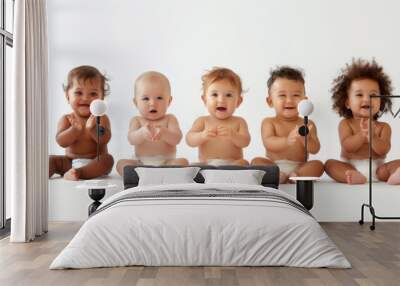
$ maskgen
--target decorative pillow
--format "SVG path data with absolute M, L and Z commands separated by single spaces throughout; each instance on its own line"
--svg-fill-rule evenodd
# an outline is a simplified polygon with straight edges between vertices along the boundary
M 248 169 L 250 170 L 224 170 L 209 169 L 200 171 L 201 175 L 204 177 L 205 183 L 227 183 L 242 184 L 257 185 L 261 185 L 264 176 L 266 172 L 262 170 Z
M 138 186 L 153 185 L 176 184 L 191 183 L 195 183 L 193 179 L 195 178 L 200 169 L 199 167 L 170 168 L 154 168 L 138 167 L 134 169 L 138 175 L 139 180 Z

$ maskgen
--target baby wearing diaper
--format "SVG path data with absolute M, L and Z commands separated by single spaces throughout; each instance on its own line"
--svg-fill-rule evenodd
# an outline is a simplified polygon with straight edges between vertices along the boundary
M 280 183 L 287 183 L 290 176 L 310 176 L 317 177 L 321 176 L 324 170 L 322 162 L 318 160 L 312 160 L 305 162 L 305 145 L 304 136 L 301 136 L 298 131 L 299 127 L 303 125 L 303 118 L 299 117 L 298 109 L 298 105 L 300 101 L 307 98 L 305 95 L 305 83 L 303 75 L 301 71 L 287 66 L 281 66 L 272 71 L 267 83 L 268 89 L 268 93 L 266 99 L 268 106 L 273 107 L 275 111 L 275 116 L 265 118 L 262 123 L 261 130 L 263 143 L 266 151 L 266 157 L 257 157 L 252 160 L 251 165 L 265 165 L 276 164 L 280 169 Z M 315 124 L 310 120 L 308 125 L 309 129 L 308 140 L 308 153 L 315 154 L 319 151 L 320 145 Z
M 177 120 L 175 116 L 171 114 L 166 114 L 168 108 L 172 100 L 170 84 L 166 76 L 156 71 L 150 71 L 142 74 L 135 81 L 133 102 L 141 115 L 132 118 L 130 122 L 128 137 L 129 143 L 134 146 L 134 154 L 133 159 L 122 159 L 118 161 L 116 168 L 118 173 L 122 176 L 124 167 L 128 165 L 152 165 L 156 166 L 165 165 L 188 165 L 188 161 L 183 158 L 176 158 L 176 145 L 182 140 L 182 134 Z
M 60 174 L 67 180 L 91 179 L 108 174 L 111 170 L 114 162 L 112 157 L 108 152 L 107 145 L 111 137 L 111 132 L 110 121 L 106 115 L 100 116 L 100 125 L 104 131 L 98 140 L 96 129 L 96 118 L 90 113 L 90 105 L 93 100 L 98 99 L 103 99 L 107 92 L 108 86 L 106 77 L 94 67 L 90 66 L 80 66 L 73 69 L 69 72 L 66 86 L 64 86 L 65 95 L 68 102 L 72 109 L 71 113 L 63 115 L 58 123 L 56 141 L 60 146 L 65 148 L 65 155 L 49 155 L 49 178 L 56 174 Z M 97 145 L 99 145 L 99 156 L 97 159 Z
M 243 158 L 243 148 L 249 145 L 250 141 L 250 136 L 246 122 L 243 118 L 233 115 L 234 111 L 238 108 L 242 101 L 242 86 L 240 77 L 230 69 L 224 68 L 214 68 L 208 72 L 202 77 L 203 85 L 203 89 L 202 100 L 208 111 L 209 115 L 200 117 L 196 119 L 186 137 L 187 144 L 192 147 L 198 147 L 199 153 L 199 160 L 201 164 L 216 165 L 246 165 L 250 164 Z
M 360 173 L 366 178 L 370 177 L 369 176 L 369 159 L 351 159 L 341 158 L 342 161 L 351 165 Z M 371 162 L 371 178 L 373 182 L 377 182 L 379 180 L 377 177 L 376 171 L 377 171 L 379 167 L 385 163 L 385 159 L 373 159 Z
M 366 183 L 369 177 L 369 117 L 371 111 L 372 117 L 372 175 L 370 179 L 384 181 L 390 184 L 400 184 L 400 159 L 385 163 L 384 160 L 391 147 L 391 129 L 389 124 L 378 120 L 379 116 L 388 110 L 392 105 L 390 97 L 372 98 L 370 104 L 370 96 L 379 95 L 389 95 L 392 91 L 391 80 L 384 72 L 382 67 L 374 60 L 370 62 L 358 59 L 347 65 L 333 82 L 332 95 L 334 110 L 344 117 L 339 124 L 339 132 L 342 161 L 331 159 L 325 163 L 325 169 L 328 175 L 338 182 L 352 184 L 361 184 Z

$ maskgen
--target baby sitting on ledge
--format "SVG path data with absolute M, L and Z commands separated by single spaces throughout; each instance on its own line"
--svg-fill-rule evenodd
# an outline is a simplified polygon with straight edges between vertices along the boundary
M 248 165 L 249 163 L 243 159 L 243 148 L 249 145 L 250 141 L 250 136 L 246 122 L 243 118 L 232 115 L 242 101 L 242 85 L 239 76 L 231 70 L 224 68 L 214 68 L 202 77 L 203 83 L 203 92 L 202 99 L 210 115 L 200 117 L 194 122 L 192 127 L 186 137 L 187 144 L 192 147 L 199 147 L 199 159 L 201 164 L 220 165 Z
M 134 150 L 135 154 L 133 159 L 122 159 L 118 161 L 116 168 L 118 173 L 122 176 L 124 167 L 128 165 L 137 165 L 141 164 L 148 165 L 188 165 L 188 161 L 183 158 L 176 158 L 176 145 L 182 140 L 182 134 L 177 120 L 175 116 L 171 114 L 165 114 L 172 100 L 170 84 L 166 76 L 158 72 L 150 71 L 139 76 L 135 83 L 133 102 L 140 112 L 140 116 L 136 116 L 131 119 L 128 136 L 129 143 L 134 146 Z
M 358 59 L 347 65 L 342 70 L 340 75 L 334 80 L 332 91 L 333 107 L 343 118 L 339 125 L 339 133 L 341 148 L 341 160 L 329 159 L 325 164 L 325 170 L 330 177 L 339 182 L 350 184 L 365 184 L 369 175 L 369 146 L 371 142 L 372 154 L 371 171 L 372 181 L 383 181 L 395 185 L 400 185 L 400 160 L 385 162 L 386 156 L 389 152 L 391 147 L 391 128 L 388 123 L 378 120 L 381 115 L 389 110 L 392 104 L 391 98 L 386 96 L 391 94 L 392 90 L 391 80 L 380 65 L 374 60 L 370 62 L 362 59 Z M 369 126 L 369 118 L 372 114 L 371 126 Z M 370 143 L 369 127 L 372 131 Z M 383 95 L 383 97 L 369 97 Z
M 71 70 L 68 75 L 68 84 L 64 87 L 66 99 L 74 112 L 62 116 L 58 124 L 56 140 L 60 146 L 65 148 L 65 155 L 60 156 L 54 155 L 49 155 L 49 178 L 58 173 L 68 180 L 91 179 L 108 174 L 111 170 L 113 165 L 113 157 L 108 153 L 107 144 L 111 137 L 110 123 L 107 116 L 101 116 L 100 123 L 104 131 L 98 142 L 97 141 L 96 123 L 95 118 L 90 112 L 90 105 L 93 100 L 98 99 L 103 99 L 107 90 L 107 85 L 105 76 L 92 66 L 80 66 Z M 97 148 L 97 144 L 99 144 L 99 158 L 95 160 Z
M 303 118 L 299 117 L 298 106 L 301 100 L 306 99 L 305 86 L 305 81 L 302 71 L 288 66 L 283 66 L 272 70 L 268 83 L 267 104 L 275 109 L 275 116 L 265 118 L 262 123 L 262 138 L 266 152 L 266 157 L 257 157 L 252 160 L 251 165 L 265 165 L 276 164 L 280 169 L 280 183 L 288 183 L 291 176 L 305 176 L 320 177 L 323 173 L 324 167 L 321 161 L 315 160 L 305 161 L 305 138 L 299 134 L 298 129 L 303 123 Z M 314 122 L 310 120 L 307 150 L 308 153 L 315 154 L 320 150 L 320 143 L 317 134 L 317 129 Z

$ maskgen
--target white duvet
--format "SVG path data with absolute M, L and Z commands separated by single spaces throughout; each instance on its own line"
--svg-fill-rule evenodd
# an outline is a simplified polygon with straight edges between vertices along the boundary
M 313 217 L 288 204 L 255 198 L 177 197 L 179 198 L 157 198 L 123 201 L 107 207 L 87 220 L 72 240 L 51 264 L 49 269 L 108 267 L 134 265 L 157 266 L 192 266 L 196 265 L 233 266 L 281 266 L 349 268 L 350 264 Z M 250 190 L 260 190 L 281 195 L 295 201 L 291 196 L 275 189 L 251 185 L 209 184 L 181 184 L 175 185 L 136 187 L 123 191 L 107 199 L 100 208 L 132 192 L 180 190 L 201 190 L 212 188 L 229 191 Z

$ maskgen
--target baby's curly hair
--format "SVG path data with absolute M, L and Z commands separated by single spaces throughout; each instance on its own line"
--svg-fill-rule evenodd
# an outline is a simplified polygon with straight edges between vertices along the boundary
M 391 81 L 388 75 L 383 71 L 383 67 L 378 64 L 374 59 L 370 62 L 363 59 L 353 59 L 351 64 L 347 64 L 341 71 L 341 74 L 333 80 L 333 87 L 331 88 L 333 104 L 332 108 L 341 116 L 348 119 L 353 117 L 352 111 L 344 106 L 348 97 L 348 91 L 353 80 L 368 79 L 378 82 L 380 95 L 390 95 L 393 89 Z M 392 105 L 391 99 L 388 97 L 383 97 L 381 100 L 379 112 L 373 116 L 375 120 L 390 109 Z
M 63 89 L 66 93 L 73 86 L 73 82 L 74 80 L 81 81 L 81 80 L 85 81 L 89 79 L 93 79 L 97 78 L 100 79 L 103 93 L 103 97 L 104 96 L 108 95 L 109 91 L 109 89 L 108 78 L 104 75 L 96 68 L 92 66 L 86 65 L 82 65 L 84 66 L 79 66 L 74 68 L 68 73 L 67 82 L 66 84 L 63 84 Z
M 233 86 L 234 87 L 238 89 L 239 95 L 241 95 L 243 91 L 242 87 L 242 83 L 240 78 L 236 73 L 231 70 L 227 68 L 217 67 L 215 67 L 202 76 L 202 83 L 203 95 L 205 95 L 208 87 L 213 83 L 220 80 L 228 80 Z

